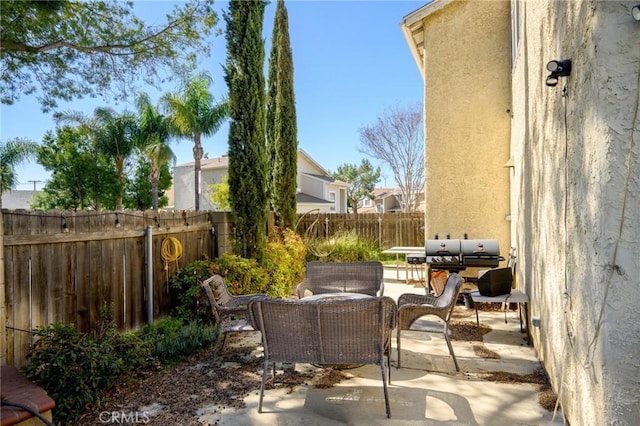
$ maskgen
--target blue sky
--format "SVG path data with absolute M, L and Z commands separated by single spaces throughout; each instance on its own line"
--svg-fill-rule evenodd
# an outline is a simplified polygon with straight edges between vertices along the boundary
M 367 156 L 359 152 L 359 128 L 373 124 L 389 107 L 406 106 L 423 103 L 423 81 L 400 28 L 403 17 L 424 5 L 429 1 L 326 1 L 290 0 L 286 2 L 289 18 L 289 28 L 293 58 L 299 146 L 328 171 L 335 171 L 340 164 L 358 164 Z M 14 105 L 0 105 L 0 139 L 4 141 L 14 137 L 25 137 L 40 143 L 46 131 L 56 129 L 51 114 L 43 114 L 34 98 L 24 97 Z M 218 100 L 227 94 L 222 68 L 226 58 L 224 34 L 213 39 L 212 56 L 203 59 L 200 68 L 209 72 L 215 81 L 212 90 Z M 59 105 L 59 111 L 82 111 L 90 116 L 96 106 L 111 106 L 118 110 L 134 110 L 133 104 L 120 103 L 116 105 L 100 99 L 90 99 Z M 136 7 L 140 16 L 156 24 L 173 3 L 166 1 L 136 1 Z M 18 168 L 19 189 L 33 189 L 33 180 L 45 181 L 49 174 L 35 163 L 28 163 Z M 217 133 L 203 140 L 203 148 L 210 158 L 224 154 L 227 150 L 228 124 Z M 183 140 L 172 144 L 178 164 L 193 161 L 191 141 Z M 272 27 L 276 1 L 266 7 L 263 39 L 267 42 L 265 55 L 268 60 Z M 383 177 L 377 186 L 395 186 L 391 173 L 383 168 Z M 154 100 L 163 93 L 152 88 L 144 88 Z M 217 10 L 227 10 L 228 2 L 216 2 Z M 175 90 L 178 84 L 177 77 L 175 83 L 165 86 L 164 91 Z M 220 13 L 221 26 L 225 24 Z M 378 161 L 369 158 L 376 166 Z

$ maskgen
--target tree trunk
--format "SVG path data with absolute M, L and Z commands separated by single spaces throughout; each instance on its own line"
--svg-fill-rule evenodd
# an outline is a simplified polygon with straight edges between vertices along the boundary
M 200 182 L 201 160 L 203 156 L 203 149 L 201 145 L 201 137 L 200 133 L 196 133 L 194 139 L 194 144 L 193 153 L 195 162 L 194 163 L 194 185 L 195 203 L 194 205 L 195 211 L 199 211 L 200 207 L 200 202 L 199 198 L 200 192 Z

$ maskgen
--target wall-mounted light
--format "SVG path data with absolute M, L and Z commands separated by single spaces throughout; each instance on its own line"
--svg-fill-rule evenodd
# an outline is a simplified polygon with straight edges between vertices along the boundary
M 546 68 L 551 73 L 547 76 L 545 84 L 550 87 L 556 86 L 559 80 L 559 77 L 565 77 L 570 75 L 571 71 L 571 59 L 566 59 L 564 60 L 553 60 L 547 63 Z
M 634 20 L 639 21 L 640 21 L 640 4 L 639 4 L 632 7 L 631 12 L 634 19 Z

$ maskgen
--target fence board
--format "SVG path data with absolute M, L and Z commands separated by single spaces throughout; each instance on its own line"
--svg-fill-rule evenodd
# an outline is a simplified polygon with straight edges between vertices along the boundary
M 4 237 L 7 363 L 22 368 L 31 337 L 30 332 L 34 325 L 48 325 L 54 322 L 75 322 L 78 330 L 86 332 L 96 328 L 103 302 L 113 302 L 113 318 L 121 330 L 139 329 L 147 320 L 147 261 L 153 269 L 154 319 L 168 314 L 171 304 L 168 280 L 179 269 L 195 261 L 221 254 L 230 249 L 230 214 L 217 212 L 80 212 L 58 211 L 36 212 L 3 210 Z M 341 232 L 352 231 L 360 237 L 377 242 L 383 249 L 393 246 L 422 246 L 424 242 L 423 213 L 394 213 L 390 214 L 329 214 L 300 216 L 297 232 L 303 235 L 327 238 Z M 183 257 L 177 262 L 171 262 L 165 272 L 161 254 L 162 242 L 168 237 L 178 238 L 183 248 Z M 145 232 L 148 225 L 152 230 L 152 259 L 145 259 Z M 211 233 L 215 224 L 216 234 Z
M 344 232 L 355 232 L 359 238 L 365 238 L 375 242 L 383 249 L 389 248 L 393 246 L 423 246 L 425 241 L 424 228 L 424 213 L 420 212 L 408 213 L 398 213 L 379 214 L 375 213 L 353 214 L 333 214 L 329 213 L 317 214 L 305 214 L 299 216 L 296 232 L 305 238 L 329 238 Z
M 31 337 L 30 332 L 34 326 L 60 322 L 75 323 L 79 330 L 86 332 L 96 328 L 103 304 L 112 302 L 113 319 L 121 330 L 137 329 L 146 322 L 146 261 L 151 262 L 154 272 L 154 317 L 159 318 L 166 315 L 171 307 L 170 295 L 160 249 L 164 239 L 170 236 L 177 238 L 183 245 L 183 255 L 178 264 L 171 264 L 167 272 L 170 276 L 189 263 L 210 256 L 212 240 L 211 214 L 205 212 L 173 213 L 139 212 L 76 212 L 58 211 L 36 212 L 3 210 L 5 275 L 6 335 L 7 364 L 22 367 Z M 153 236 L 153 259 L 145 259 L 145 229 L 152 224 Z

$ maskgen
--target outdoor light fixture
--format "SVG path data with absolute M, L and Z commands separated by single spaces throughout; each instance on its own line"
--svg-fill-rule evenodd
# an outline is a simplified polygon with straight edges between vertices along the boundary
M 564 60 L 553 60 L 547 63 L 546 68 L 551 73 L 547 76 L 545 84 L 550 87 L 556 86 L 559 80 L 559 77 L 565 77 L 570 75 L 571 71 L 571 59 L 566 59 Z
M 640 4 L 639 4 L 632 7 L 631 12 L 633 17 L 636 21 L 640 21 Z

